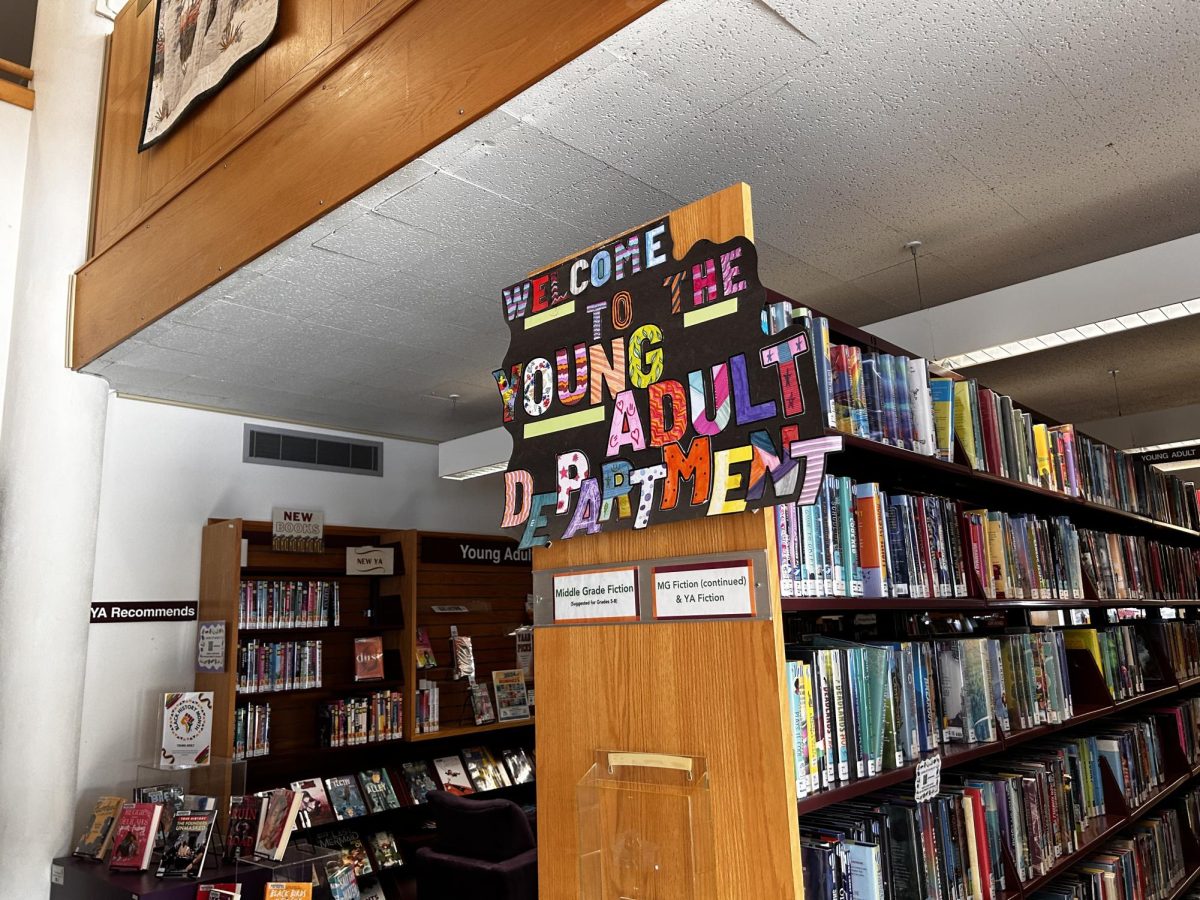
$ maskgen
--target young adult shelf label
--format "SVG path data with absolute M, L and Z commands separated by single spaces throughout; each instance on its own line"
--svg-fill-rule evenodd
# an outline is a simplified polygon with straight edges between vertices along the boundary
M 824 475 L 826 454 L 841 447 L 840 437 L 826 437 L 818 399 L 812 336 L 802 320 L 793 320 L 789 306 L 767 308 L 767 295 L 758 278 L 756 246 L 743 235 L 713 239 L 695 233 L 694 223 L 719 208 L 748 217 L 748 191 L 738 185 L 706 200 L 707 212 L 681 211 L 611 240 L 502 290 L 501 310 L 510 328 L 510 345 L 500 367 L 494 371 L 502 423 L 513 437 L 501 525 L 528 548 L 584 534 L 760 509 L 783 501 L 814 502 Z M 677 247 L 675 234 L 697 238 Z
M 384 548 L 368 546 L 363 547 L 346 547 L 346 575 L 392 575 L 394 567 L 394 548 Z
M 754 598 L 753 564 L 747 560 L 657 567 L 653 571 L 654 595 L 654 613 L 656 619 L 749 617 L 755 615 Z
M 638 592 L 638 567 L 626 568 L 577 572 L 554 576 L 554 618 L 556 623 L 596 621 L 636 621 L 639 617 Z

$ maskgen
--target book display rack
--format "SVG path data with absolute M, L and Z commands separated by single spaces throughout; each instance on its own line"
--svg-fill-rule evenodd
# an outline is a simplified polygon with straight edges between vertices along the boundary
M 914 791 L 941 772 L 923 806 L 955 798 L 1015 766 L 1044 788 L 1052 763 L 1116 741 L 1118 756 L 1090 757 L 1086 816 L 1071 820 L 1061 804 L 1054 807 L 1059 847 L 1034 861 L 993 844 L 994 882 L 975 846 L 926 844 L 929 860 L 942 852 L 957 860 L 959 882 L 909 894 L 886 870 L 865 897 L 945 896 L 976 900 L 1085 896 L 1062 887 L 1104 861 L 1144 853 L 1172 859 L 1160 883 L 1145 895 L 1176 900 L 1200 878 L 1200 836 L 1194 789 L 1200 785 L 1199 735 L 1194 726 L 1200 671 L 1179 666 L 1178 641 L 1193 640 L 1200 533 L 1194 489 L 1178 485 L 1061 426 L 1096 458 L 1085 489 L 1063 475 L 1036 484 L 1042 463 L 1025 456 L 1027 478 L 1008 477 L 981 448 L 970 458 L 952 427 L 945 454 L 924 453 L 853 433 L 837 421 L 824 432 L 842 446 L 827 457 L 826 477 L 874 485 L 887 497 L 938 498 L 934 507 L 962 533 L 944 529 L 960 565 L 957 587 L 952 565 L 920 543 L 919 563 L 933 571 L 920 590 L 897 589 L 884 579 L 880 591 L 852 591 L 847 568 L 814 592 L 782 589 L 795 572 L 781 552 L 776 510 L 713 515 L 628 531 L 600 531 L 534 548 L 534 568 L 539 604 L 552 579 L 588 570 L 661 569 L 662 562 L 685 557 L 766 554 L 766 572 L 755 571 L 770 599 L 754 616 L 673 622 L 645 609 L 625 623 L 555 621 L 537 629 L 537 668 L 544 675 L 538 713 L 541 896 L 580 897 L 581 875 L 597 854 L 589 824 L 578 821 L 574 792 L 601 751 L 705 758 L 715 853 L 714 898 L 838 896 L 839 862 L 825 871 L 816 847 L 837 855 L 858 821 L 880 821 L 879 804 L 915 805 Z M 1067 638 L 1055 680 L 1070 702 L 1059 714 L 1021 725 L 989 706 L 986 740 L 947 739 L 926 750 L 839 780 L 799 786 L 789 661 L 813 658 L 808 648 L 1033 634 L 1066 629 L 1080 632 Z M 677 260 L 697 241 L 753 237 L 748 190 L 738 185 L 672 213 L 668 219 Z M 1003 563 L 1022 568 L 1007 592 L 984 580 L 998 572 L 966 534 L 972 512 L 986 526 L 989 511 L 1030 542 Z M 842 323 L 827 322 L 827 340 L 901 358 L 905 351 Z M 1107 655 L 1118 633 L 1144 676 L 1136 685 Z M 1030 440 L 1059 424 L 1027 412 Z M 965 378 L 921 363 L 922 372 L 951 385 Z M 803 521 L 791 540 L 814 541 L 823 532 Z M 981 821 L 970 840 L 1009 831 Z M 1133 770 L 1146 763 L 1153 774 L 1142 784 Z M 1083 787 L 1067 775 L 1057 781 L 1079 794 Z M 849 710 L 844 713 L 859 725 L 865 710 Z M 836 509 L 829 540 L 838 541 Z M 950 840 L 930 829 L 928 841 Z M 637 818 L 633 800 L 623 814 Z M 1027 836 L 1040 840 L 1036 821 Z
M 301 812 L 295 840 L 345 849 L 338 841 L 356 846 L 371 878 L 404 877 L 411 850 L 431 839 L 418 780 L 424 771 L 435 789 L 442 786 L 434 760 L 466 759 L 468 771 L 481 750 L 508 773 L 512 758 L 531 761 L 524 778 L 487 781 L 484 771 L 478 789 L 533 807 L 533 669 L 525 677 L 517 651 L 517 631 L 529 625 L 530 559 L 509 540 L 486 536 L 326 526 L 320 554 L 272 550 L 271 522 L 214 519 L 204 529 L 199 620 L 226 622 L 225 671 L 196 674 L 196 690 L 214 691 L 213 752 L 244 757 L 248 793 L 314 783 L 322 796 L 344 782 L 361 792 L 366 774 L 377 771 L 392 784 L 395 799 L 346 814 L 328 793 L 324 814 Z M 524 716 L 499 721 L 502 711 L 493 686 L 493 672 L 518 672 L 531 700 Z M 392 548 L 393 574 L 347 575 L 346 549 L 365 546 Z M 382 836 L 393 847 L 384 866 L 371 838 Z M 469 654 L 454 654 L 466 637 Z M 477 717 L 480 693 L 487 697 Z

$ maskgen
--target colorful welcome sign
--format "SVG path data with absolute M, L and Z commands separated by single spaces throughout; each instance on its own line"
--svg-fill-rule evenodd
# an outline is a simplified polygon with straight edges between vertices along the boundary
M 493 373 L 500 395 L 504 424 L 513 436 L 514 449 L 505 478 L 504 529 L 511 529 L 523 549 L 579 535 L 755 509 L 787 500 L 813 503 L 824 472 L 825 453 L 840 446 L 837 439 L 823 439 L 809 332 L 786 317 L 788 328 L 768 335 L 765 292 L 758 279 L 756 246 L 743 236 L 719 244 L 700 239 L 677 260 L 669 217 L 621 236 L 503 290 L 503 312 L 512 332 L 504 365 Z

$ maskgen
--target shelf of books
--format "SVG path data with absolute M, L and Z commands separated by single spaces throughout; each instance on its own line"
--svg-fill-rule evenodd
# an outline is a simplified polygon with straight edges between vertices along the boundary
M 1194 489 L 1074 430 L 1015 407 L 1011 400 L 854 329 L 796 308 L 811 332 L 822 413 L 829 432 L 843 434 L 843 451 L 832 458 L 815 504 L 774 508 L 801 849 L 807 896 L 992 898 L 1177 897 L 1192 889 L 1200 867 L 1200 628 L 1192 619 L 1200 595 L 1200 534 Z M 924 794 L 930 770 L 941 774 Z
M 587 296 L 592 319 L 570 310 L 535 317 L 573 324 L 530 337 L 520 293 L 585 270 L 588 257 L 628 259 L 643 237 L 632 230 L 505 291 L 512 331 L 502 374 L 557 357 L 561 393 L 569 346 L 591 336 L 594 367 L 608 348 L 630 347 L 630 380 L 604 409 L 608 445 L 591 444 L 581 428 L 554 444 L 554 398 L 506 407 L 504 421 L 515 441 L 504 511 L 535 549 L 535 584 L 555 600 L 538 633 L 538 668 L 543 672 L 539 866 L 553 897 L 575 896 L 581 857 L 573 792 L 601 750 L 704 759 L 711 786 L 713 885 L 704 896 L 876 900 L 1164 900 L 1193 889 L 1200 860 L 1200 519 L 1194 484 L 1180 481 L 998 392 L 767 290 L 764 305 L 748 272 L 754 235 L 748 186 L 737 184 L 671 213 L 646 232 L 672 236 L 657 280 L 625 284 L 612 300 L 611 328 L 601 291 Z M 588 494 L 571 472 L 603 459 L 603 498 L 621 466 L 661 489 L 643 489 L 635 522 L 588 521 Z M 578 612 L 569 585 L 625 577 L 645 592 L 618 620 Z M 701 573 L 736 558 L 754 575 L 743 582 Z M 749 583 L 768 595 L 732 604 L 721 585 Z M 712 592 L 680 596 L 664 573 L 682 571 L 681 584 Z M 659 591 L 704 612 L 692 617 L 664 604 Z M 754 387 L 751 359 L 778 376 Z M 523 514 L 513 501 L 521 485 L 535 500 Z M 632 296 L 637 315 L 621 319 L 618 299 Z M 592 371 L 592 404 L 605 396 Z M 537 495 L 558 499 L 538 513 Z
M 326 526 L 321 553 L 292 553 L 272 549 L 271 523 L 225 520 L 210 522 L 204 533 L 200 620 L 226 622 L 226 671 L 196 675 L 196 690 L 214 692 L 213 750 L 245 761 L 248 795 L 234 798 L 232 833 L 255 835 L 270 797 L 297 803 L 292 846 L 327 848 L 352 870 L 365 896 L 396 897 L 415 849 L 432 840 L 424 804 L 429 790 L 442 789 L 461 794 L 493 792 L 522 804 L 533 815 L 533 671 L 528 598 L 531 587 L 530 559 L 510 540 L 485 536 Z M 393 573 L 347 576 L 347 547 L 392 548 Z M 256 856 L 253 845 L 228 847 L 230 856 Z

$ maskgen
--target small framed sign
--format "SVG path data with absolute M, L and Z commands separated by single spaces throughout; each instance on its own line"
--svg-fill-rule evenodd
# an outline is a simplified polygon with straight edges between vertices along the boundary
M 324 517 L 322 512 L 307 510 L 272 507 L 272 549 L 277 551 L 307 553 L 320 553 L 324 551 L 323 534 Z
M 346 575 L 394 575 L 394 548 L 386 548 L 366 546 L 364 547 L 346 547 Z

